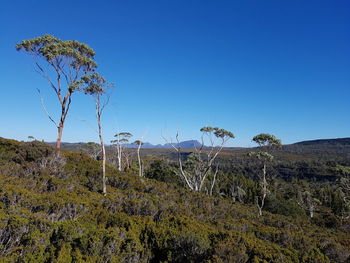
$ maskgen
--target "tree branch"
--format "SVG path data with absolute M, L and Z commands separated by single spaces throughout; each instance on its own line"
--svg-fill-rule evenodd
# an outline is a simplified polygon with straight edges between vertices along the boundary
M 54 90 L 57 95 L 58 91 L 58 90 L 51 80 L 50 78 L 39 64 L 38 62 L 35 62 L 35 64 L 39 70 L 34 70 L 38 73 L 48 81 L 50 85 Z
M 57 128 L 59 127 L 55 121 L 50 115 L 47 110 L 45 106 L 43 97 L 41 95 L 40 89 L 37 89 L 38 92 L 40 97 L 42 106 L 45 112 L 48 117 L 54 124 Z

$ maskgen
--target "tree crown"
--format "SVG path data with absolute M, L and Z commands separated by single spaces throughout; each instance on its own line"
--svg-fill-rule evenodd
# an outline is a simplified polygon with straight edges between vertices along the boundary
M 95 72 L 89 75 L 84 75 L 81 79 L 80 83 L 84 84 L 86 85 L 84 89 L 85 94 L 94 95 L 101 95 L 105 93 L 104 86 L 108 85 L 106 81 L 102 76 Z
M 266 152 L 250 152 L 249 151 L 248 156 L 255 157 L 259 160 L 264 161 L 272 161 L 274 157 L 270 154 Z
M 100 145 L 94 142 L 88 142 L 85 144 L 89 147 L 99 147 Z
M 140 145 L 142 146 L 144 143 L 140 140 L 137 140 L 133 142 L 135 143 L 133 144 Z
M 42 58 L 53 67 L 57 74 L 64 75 L 69 89 L 72 91 L 79 88 L 80 73 L 86 74 L 93 71 L 98 67 L 94 59 L 95 54 L 94 50 L 87 45 L 74 40 L 68 40 L 64 41 L 49 34 L 43 36 L 27 40 L 24 40 L 20 43 L 16 44 L 16 48 L 18 51 L 23 50 L 31 55 L 35 58 L 39 57 Z M 41 67 L 37 64 L 40 70 L 43 71 Z
M 125 143 L 129 142 L 129 137 L 130 139 L 133 135 L 131 133 L 127 132 L 121 132 L 116 134 L 113 136 L 117 138 L 115 140 L 111 140 L 111 143 L 115 143 L 119 144 L 121 143 Z
M 23 40 L 21 43 L 15 45 L 17 50 L 24 50 L 35 55 L 43 56 L 48 62 L 52 62 L 56 59 L 60 60 L 63 59 L 71 59 L 70 64 L 73 68 L 77 69 L 83 67 L 88 71 L 95 69 L 97 66 L 96 62 L 93 59 L 95 55 L 95 51 L 87 45 L 79 42 L 75 40 L 68 40 L 64 41 L 49 34 L 43 36 L 27 40 Z
M 253 141 L 259 145 L 261 147 L 281 147 L 281 140 L 276 138 L 274 135 L 271 135 L 266 133 L 262 133 L 253 137 L 252 141 Z
M 129 138 L 133 136 L 130 132 L 121 132 L 116 134 L 115 133 L 114 137 L 124 137 Z
M 200 131 L 206 134 L 209 134 L 214 133 L 214 135 L 218 138 L 224 139 L 225 138 L 235 138 L 234 134 L 231 132 L 224 129 L 222 129 L 217 127 L 205 126 L 200 129 Z

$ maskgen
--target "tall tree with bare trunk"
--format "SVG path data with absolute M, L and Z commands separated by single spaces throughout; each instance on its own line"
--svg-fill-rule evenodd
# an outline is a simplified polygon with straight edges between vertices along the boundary
M 98 128 L 98 132 L 100 143 L 101 150 L 102 154 L 102 186 L 103 184 L 102 191 L 105 196 L 107 194 L 106 185 L 106 152 L 103 137 L 101 119 L 102 114 L 109 101 L 109 95 L 106 100 L 102 101 L 102 97 L 105 93 L 105 87 L 110 85 L 106 83 L 105 79 L 100 75 L 96 73 L 92 73 L 94 74 L 83 76 L 82 80 L 86 86 L 84 89 L 85 94 L 89 94 L 89 95 L 93 96 L 95 104 L 96 112 L 96 117 Z
M 138 160 L 139 172 L 139 176 L 142 177 L 143 175 L 143 166 L 141 161 L 140 152 L 141 147 L 143 144 L 144 143 L 140 140 L 137 140 L 133 143 L 137 145 L 137 154 Z
M 54 92 L 60 104 L 60 116 L 59 121 L 55 121 L 53 117 L 48 112 L 43 104 L 45 112 L 56 127 L 58 132 L 57 137 L 56 148 L 60 150 L 63 131 L 66 118 L 70 108 L 73 93 L 81 89 L 83 83 L 81 78 L 86 75 L 91 73 L 96 69 L 97 65 L 94 60 L 95 52 L 87 45 L 74 40 L 68 40 L 64 41 L 51 35 L 45 35 L 43 36 L 27 40 L 24 40 L 16 45 L 17 51 L 22 50 L 31 55 L 34 60 L 36 71 L 47 80 L 50 86 Z
M 260 191 L 260 195 L 256 196 L 256 203 L 258 210 L 258 215 L 262 217 L 262 211 L 265 204 L 265 200 L 269 192 L 268 188 L 267 173 L 267 164 L 272 161 L 274 157 L 269 153 L 272 149 L 281 147 L 281 140 L 278 139 L 273 135 L 262 133 L 253 137 L 253 141 L 258 144 L 259 148 L 259 152 L 250 152 L 249 155 L 256 158 L 259 162 L 262 167 L 262 172 L 259 176 Z

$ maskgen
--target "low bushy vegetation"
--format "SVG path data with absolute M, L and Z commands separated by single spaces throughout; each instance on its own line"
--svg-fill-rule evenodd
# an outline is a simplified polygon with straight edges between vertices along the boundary
M 0 138 L 0 262 L 143 262 L 348 262 L 350 258 L 350 247 L 348 223 L 343 221 L 326 205 L 311 219 L 301 207 L 283 195 L 293 196 L 293 192 L 284 181 L 277 181 L 267 201 L 264 216 L 258 218 L 254 201 L 255 192 L 259 188 L 253 177 L 221 172 L 214 196 L 189 191 L 182 187 L 176 176 L 176 167 L 161 161 L 155 161 L 145 173 L 147 179 L 131 172 L 121 172 L 111 166 L 107 167 L 107 196 L 101 195 L 102 179 L 101 163 L 81 153 L 61 151 L 59 154 L 48 145 L 38 142 L 24 143 Z M 246 194 L 234 199 L 227 186 L 229 182 L 242 187 Z

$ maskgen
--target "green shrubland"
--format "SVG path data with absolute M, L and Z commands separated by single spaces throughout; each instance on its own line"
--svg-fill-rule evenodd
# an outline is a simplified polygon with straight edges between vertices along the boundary
M 267 213 L 258 218 L 253 198 L 258 188 L 253 177 L 222 173 L 217 185 L 216 193 L 227 193 L 223 195 L 210 196 L 204 193 L 191 192 L 182 187 L 176 176 L 176 167 L 157 161 L 146 172 L 146 176 L 151 178 L 140 177 L 134 172 L 121 172 L 111 166 L 107 166 L 107 197 L 101 193 L 102 185 L 101 163 L 81 153 L 62 151 L 58 154 L 54 149 L 47 145 L 36 141 L 27 143 L 0 138 L 0 262 L 145 262 L 348 262 L 350 255 L 349 231 L 336 215 L 325 206 L 312 220 L 296 203 L 283 197 L 289 191 L 293 195 L 287 184 L 281 181 L 276 187 L 284 190 L 279 192 L 272 189 L 266 204 Z M 233 201 L 226 186 L 233 179 L 244 188 L 246 193 L 242 198 L 242 202 Z M 339 225 L 329 225 L 339 219 Z M 321 213 L 335 217 L 328 218 Z

